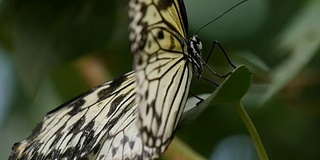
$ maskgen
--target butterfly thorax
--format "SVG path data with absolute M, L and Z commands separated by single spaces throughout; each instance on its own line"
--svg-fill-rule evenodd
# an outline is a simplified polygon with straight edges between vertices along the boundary
M 188 60 L 192 63 L 192 66 L 194 66 L 194 72 L 195 76 L 199 78 L 201 75 L 203 71 L 202 51 L 202 43 L 199 36 L 197 35 L 193 35 L 189 40 L 189 45 L 188 50 L 189 56 Z

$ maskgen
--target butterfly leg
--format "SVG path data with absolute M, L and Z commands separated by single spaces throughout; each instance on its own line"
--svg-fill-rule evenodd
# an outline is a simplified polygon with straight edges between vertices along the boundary
M 230 65 L 234 68 L 236 68 L 236 67 L 231 61 L 229 57 L 221 44 L 216 40 L 214 40 L 212 44 L 212 46 L 208 56 L 205 62 L 207 63 L 209 59 L 210 59 L 212 54 L 213 54 L 214 49 L 216 45 L 220 48 L 227 60 Z

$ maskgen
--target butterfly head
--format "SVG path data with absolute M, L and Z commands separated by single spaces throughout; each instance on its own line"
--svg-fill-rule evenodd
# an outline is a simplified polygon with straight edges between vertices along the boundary
M 202 56 L 202 44 L 199 36 L 197 35 L 195 35 L 191 37 L 189 42 L 190 44 L 191 51 L 192 53 L 190 54 Z

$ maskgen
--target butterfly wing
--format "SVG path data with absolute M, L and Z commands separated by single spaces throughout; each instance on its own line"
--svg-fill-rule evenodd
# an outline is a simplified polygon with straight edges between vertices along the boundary
M 31 135 L 24 140 L 15 144 L 9 159 L 36 159 L 40 160 L 45 159 L 79 159 L 83 158 L 94 159 L 149 159 L 159 157 L 152 148 L 145 146 L 142 142 L 140 132 L 136 126 L 136 112 L 137 106 L 135 102 L 135 80 L 134 73 L 130 72 L 122 77 L 99 86 L 49 112 L 33 131 Z
M 163 1 L 139 0 L 131 0 L 129 14 L 132 20 L 130 26 L 130 38 L 132 42 L 132 50 L 135 55 L 135 66 L 136 74 L 131 72 L 120 78 L 110 82 L 105 83 L 49 112 L 33 131 L 27 139 L 15 144 L 9 159 L 134 159 L 153 159 L 159 157 L 167 147 L 173 136 L 182 114 L 189 89 L 194 67 L 187 59 L 188 46 L 186 38 L 187 23 L 185 9 L 182 1 L 174 0 Z M 137 98 L 134 97 L 137 92 Z
M 188 60 L 188 43 L 186 40 L 186 35 L 187 25 L 186 14 L 183 2 L 180 0 L 131 0 L 129 4 L 130 30 L 131 49 L 134 54 L 135 61 L 134 63 L 136 74 L 136 82 L 137 86 L 136 90 L 137 96 L 136 98 L 138 106 L 138 127 L 140 128 L 143 142 L 151 147 L 158 148 L 160 152 L 164 152 L 173 137 L 175 130 L 180 120 L 186 101 L 193 73 L 193 66 Z

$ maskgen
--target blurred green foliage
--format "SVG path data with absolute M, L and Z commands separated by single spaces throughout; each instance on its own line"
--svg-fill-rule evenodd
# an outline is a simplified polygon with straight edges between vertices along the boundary
M 105 0 L 58 1 L 48 0 L 43 1 L 35 0 L 24 1 L 19 0 L 1 0 L 0 5 L 0 52 L 1 64 L 7 67 L 0 67 L 0 86 L 8 86 L 0 88 L 0 159 L 6 159 L 14 142 L 24 139 L 41 119 L 44 114 L 62 103 L 102 82 L 101 80 L 91 82 L 88 77 L 101 77 L 100 72 L 90 68 L 96 66 L 104 71 L 103 80 L 109 80 L 130 71 L 132 67 L 132 57 L 128 36 L 127 1 Z M 236 8 L 220 19 L 197 33 L 202 39 L 204 46 L 204 60 L 210 50 L 213 40 L 217 40 L 222 44 L 234 63 L 247 65 L 253 73 L 253 85 L 244 100 L 244 105 L 247 109 L 260 135 L 270 159 L 318 159 L 320 144 L 318 136 L 320 132 L 319 106 L 320 85 L 319 68 L 320 24 L 318 16 L 320 12 L 320 1 L 300 0 L 250 0 Z M 247 143 L 246 138 L 238 140 L 233 137 L 241 137 L 248 134 L 246 128 L 230 104 L 209 107 L 195 120 L 178 131 L 178 136 L 196 151 L 206 157 L 223 157 L 221 150 L 228 150 L 224 158 L 233 159 L 241 153 L 247 153 L 249 147 L 235 150 L 234 146 L 240 146 L 234 142 Z M 190 35 L 199 28 L 238 2 L 238 0 L 203 0 L 197 1 L 185 0 L 188 15 Z M 209 65 L 219 73 L 225 73 L 231 70 L 220 51 L 216 48 L 213 56 L 209 61 Z M 214 89 L 213 85 L 200 80 L 191 92 L 200 93 L 210 92 Z M 212 74 L 205 72 L 204 77 L 213 78 Z M 3 99 L 10 101 L 5 103 Z

